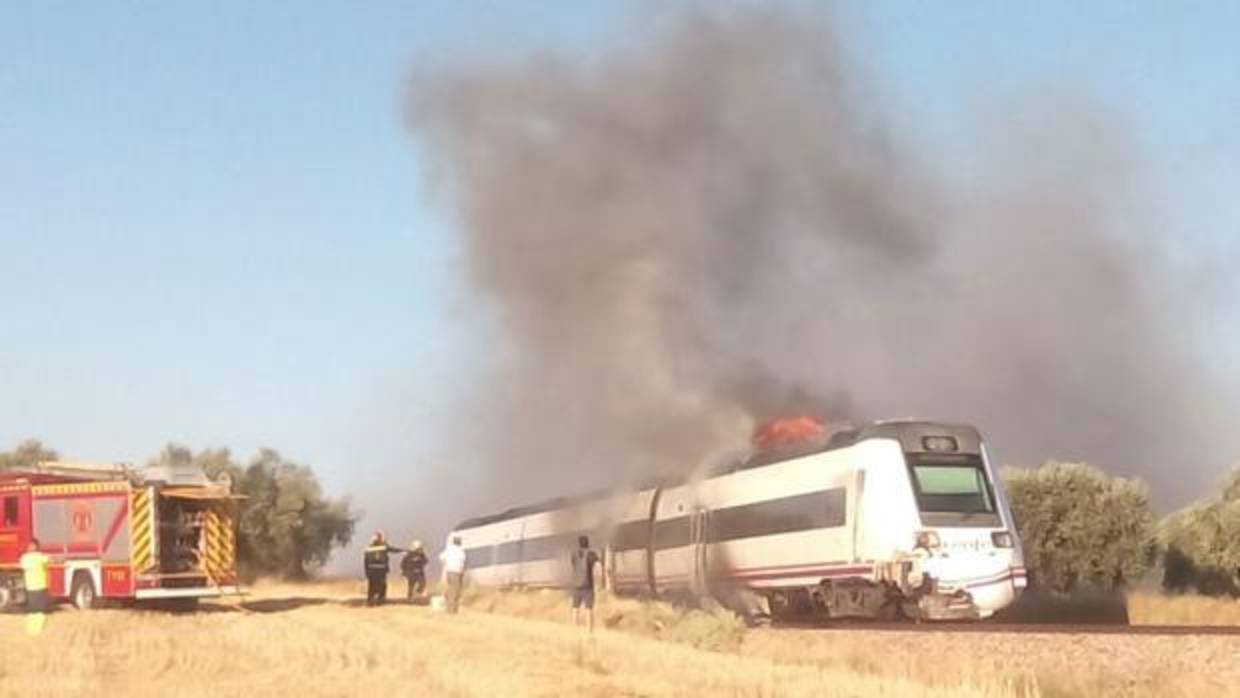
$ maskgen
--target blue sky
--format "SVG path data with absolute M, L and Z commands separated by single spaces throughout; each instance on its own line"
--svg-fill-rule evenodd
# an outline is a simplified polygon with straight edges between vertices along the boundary
M 227 444 L 244 453 L 267 443 L 325 467 L 351 459 L 354 421 L 392 377 L 437 360 L 435 335 L 450 334 L 454 309 L 444 305 L 452 283 L 451 235 L 424 204 L 418 160 L 400 120 L 401 80 L 420 60 L 506 49 L 522 52 L 545 42 L 588 42 L 602 31 L 602 16 L 561 16 L 550 5 L 472 14 L 456 4 L 319 4 L 308 14 L 300 4 L 219 3 L 215 10 L 147 3 L 79 4 L 40 2 L 0 9 L 0 200 L 5 318 L 0 333 L 4 404 L 0 409 L 0 444 L 35 434 L 75 457 L 142 459 L 169 437 L 196 445 Z
M 470 301 L 460 285 L 452 225 L 425 197 L 419 156 L 401 121 L 402 81 L 414 66 L 465 60 L 511 60 L 539 48 L 587 54 L 640 33 L 653 2 L 73 3 L 0 2 L 0 449 L 33 435 L 78 459 L 143 461 L 169 439 L 200 447 L 228 445 L 243 456 L 267 444 L 316 467 L 332 491 L 353 493 L 362 505 L 408 466 L 421 428 L 440 415 L 461 375 L 486 358 L 469 336 Z M 1131 120 L 1176 234 L 1224 265 L 1237 258 L 1240 96 L 1240 3 L 1147 2 L 941 3 L 882 1 L 835 6 L 857 58 L 874 73 L 891 108 L 918 125 L 932 154 L 967 170 L 971 133 L 961 116 L 984 102 L 1063 82 L 1079 85 Z M 1217 304 L 1204 310 L 1212 324 L 1200 341 L 1202 357 L 1235 376 L 1236 312 Z

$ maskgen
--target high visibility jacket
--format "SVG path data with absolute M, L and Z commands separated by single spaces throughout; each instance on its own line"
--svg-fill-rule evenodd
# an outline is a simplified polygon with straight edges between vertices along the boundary
M 27 591 L 42 591 L 48 588 L 48 567 L 51 559 L 44 553 L 36 551 L 23 554 L 20 560 L 20 564 L 23 570 L 24 584 Z
M 389 553 L 396 552 L 403 552 L 403 550 L 386 544 L 380 544 L 367 547 L 364 552 L 364 568 L 367 573 L 382 573 L 386 574 L 390 569 L 389 558 Z

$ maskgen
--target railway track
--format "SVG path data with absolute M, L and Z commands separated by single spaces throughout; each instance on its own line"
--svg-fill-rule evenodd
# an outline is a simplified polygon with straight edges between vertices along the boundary
M 829 622 L 819 621 L 789 622 L 785 621 L 772 624 L 772 628 L 812 630 L 829 632 L 862 631 L 885 632 L 950 633 L 1053 634 L 1191 636 L 1200 635 L 1223 636 L 1240 636 L 1240 626 L 1176 625 L 1130 625 L 1115 623 L 1010 623 L 988 622 L 925 622 L 837 621 Z

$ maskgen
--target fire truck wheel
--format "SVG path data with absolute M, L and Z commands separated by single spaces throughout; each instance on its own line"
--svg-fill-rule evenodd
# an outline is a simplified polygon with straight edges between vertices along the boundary
M 94 608 L 97 603 L 97 599 L 92 579 L 88 573 L 80 572 L 74 575 L 72 586 L 71 597 L 73 605 L 80 610 L 88 610 Z

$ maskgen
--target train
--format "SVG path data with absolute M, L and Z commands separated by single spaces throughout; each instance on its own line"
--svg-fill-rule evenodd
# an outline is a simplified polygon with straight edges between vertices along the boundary
M 982 435 L 971 425 L 914 420 L 888 420 L 836 431 L 821 438 L 763 448 L 692 477 L 664 480 L 625 490 L 549 500 L 463 521 L 451 531 L 466 550 L 466 583 L 486 587 L 568 587 L 569 556 L 580 535 L 587 535 L 602 554 L 604 584 L 621 594 L 715 600 L 753 619 L 797 617 L 938 620 L 982 620 L 1014 602 L 1028 583 L 1022 549 L 1003 487 Z

